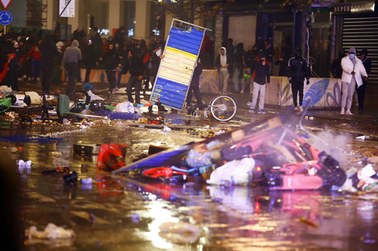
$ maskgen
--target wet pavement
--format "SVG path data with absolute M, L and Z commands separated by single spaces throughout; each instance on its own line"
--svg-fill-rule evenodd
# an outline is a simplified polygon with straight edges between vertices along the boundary
M 97 154 L 74 154 L 74 144 L 94 146 L 105 143 L 118 143 L 127 144 L 127 163 L 147 156 L 150 145 L 170 147 L 201 140 L 206 136 L 248 123 L 288 112 L 288 108 L 267 107 L 267 114 L 250 114 L 245 106 L 249 98 L 247 94 L 232 94 L 238 105 L 238 111 L 233 121 L 222 123 L 188 115 L 184 112 L 164 114 L 166 125 L 173 130 L 165 133 L 162 126 L 143 125 L 128 121 L 115 121 L 93 120 L 68 124 L 58 123 L 53 116 L 48 120 L 42 121 L 36 116 L 21 119 L 0 115 L 0 145 L 2 160 L 11 163 L 4 166 L 10 176 L 15 176 L 18 182 L 19 196 L 12 197 L 16 203 L 15 225 L 19 221 L 19 232 L 16 238 L 24 250 L 225 250 L 378 250 L 378 192 L 341 193 L 326 191 L 271 191 L 258 187 L 233 187 L 227 188 L 200 184 L 193 180 L 183 184 L 137 179 L 121 175 L 112 175 L 108 171 L 97 170 Z M 343 168 L 360 167 L 362 158 L 368 157 L 374 160 L 378 154 L 378 113 L 370 110 L 353 116 L 340 116 L 336 110 L 309 110 L 303 120 L 303 129 L 318 136 L 312 143 L 329 152 L 341 162 Z M 54 240 L 24 237 L 24 231 L 34 225 L 42 231 L 48 223 L 73 230 L 75 234 L 74 238 Z M 59 167 L 67 167 L 77 172 L 79 179 L 93 178 L 94 182 L 90 184 L 74 183 L 65 183 L 62 174 L 53 172 Z M 17 160 L 32 160 L 31 168 L 19 170 L 16 164 Z M 125 101 L 126 95 L 111 95 L 111 100 Z M 98 95 L 106 96 L 106 87 L 98 85 Z M 168 222 L 175 222 L 175 228 L 163 227 Z M 203 95 L 206 102 L 215 95 Z M 357 139 L 358 135 L 367 137 Z M 198 234 L 198 239 L 191 241 Z

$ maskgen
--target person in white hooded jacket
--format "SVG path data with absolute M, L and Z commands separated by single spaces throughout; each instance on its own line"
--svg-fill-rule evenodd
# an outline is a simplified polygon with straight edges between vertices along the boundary
M 341 62 L 341 66 L 343 71 L 341 81 L 342 79 L 342 91 L 341 106 L 341 110 L 340 115 L 353 115 L 350 109 L 351 109 L 356 83 L 359 88 L 363 83 L 363 79 L 368 77 L 366 70 L 361 60 L 356 57 L 356 49 L 352 47 L 348 50 L 348 55 L 342 58 Z
M 221 47 L 220 49 L 220 53 L 216 58 L 215 63 L 215 67 L 219 68 L 218 69 L 219 88 L 219 92 L 222 93 L 227 93 L 228 89 L 228 81 L 231 71 L 232 67 L 232 63 L 231 58 L 227 53 L 227 51 L 225 47 Z

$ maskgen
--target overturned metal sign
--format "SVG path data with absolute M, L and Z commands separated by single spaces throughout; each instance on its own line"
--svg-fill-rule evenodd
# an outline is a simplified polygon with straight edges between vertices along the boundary
M 177 109 L 183 109 L 184 104 L 189 87 L 202 44 L 206 29 L 202 27 L 176 19 L 173 19 L 163 55 L 165 56 L 161 61 L 157 74 L 151 96 L 151 101 L 156 102 L 160 102 L 166 106 Z

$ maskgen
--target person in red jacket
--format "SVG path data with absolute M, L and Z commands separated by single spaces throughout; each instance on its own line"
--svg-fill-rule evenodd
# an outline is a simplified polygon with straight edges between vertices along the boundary
M 40 73 L 41 56 L 42 56 L 39 46 L 39 42 L 35 44 L 34 44 L 30 50 L 27 56 L 32 61 L 32 65 L 31 76 L 34 81 L 39 79 Z

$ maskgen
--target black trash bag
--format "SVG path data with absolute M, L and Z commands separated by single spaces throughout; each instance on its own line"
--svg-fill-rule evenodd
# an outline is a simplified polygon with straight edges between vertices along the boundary
M 321 177 L 323 181 L 323 188 L 329 189 L 333 186 L 341 187 L 345 182 L 347 178 L 345 171 L 339 166 L 339 162 L 325 152 L 323 151 L 319 153 L 319 163 L 321 168 L 317 171 L 317 175 Z

